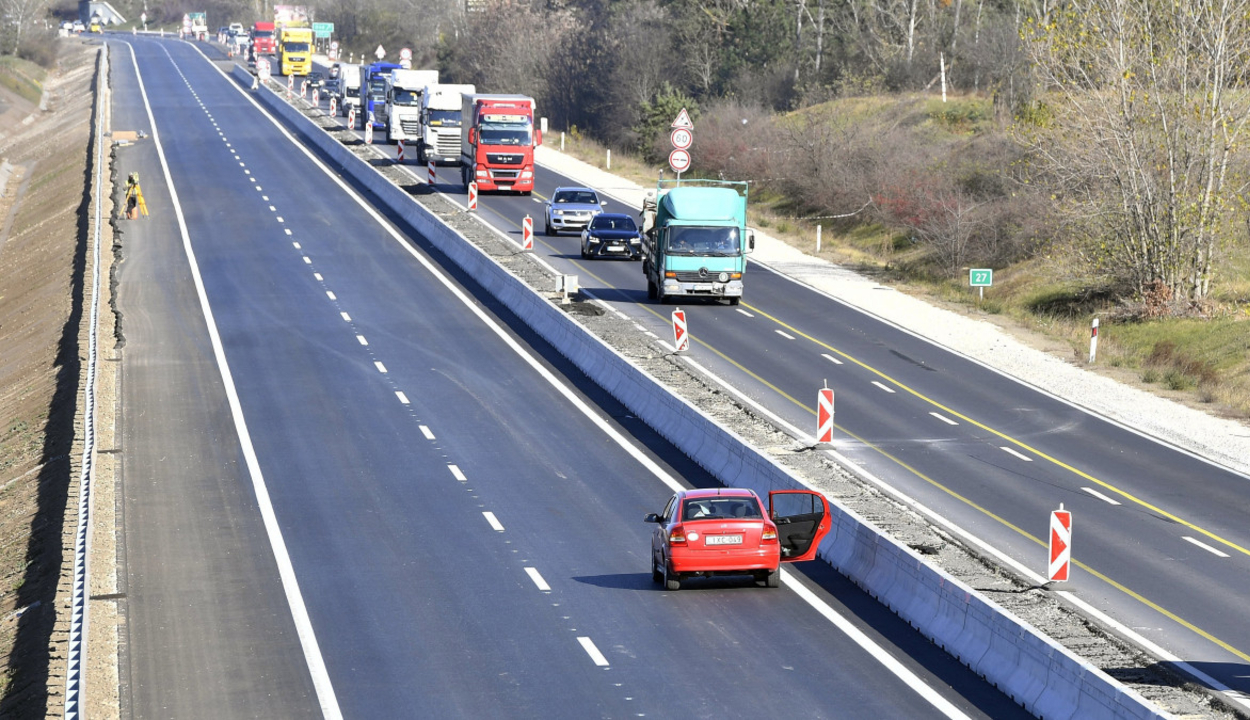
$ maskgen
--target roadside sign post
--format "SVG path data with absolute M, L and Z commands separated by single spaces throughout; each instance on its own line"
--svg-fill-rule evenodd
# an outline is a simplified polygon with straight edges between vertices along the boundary
M 376 49 L 374 54 L 376 58 L 380 61 L 386 56 L 386 52 L 382 45 L 379 45 Z
M 410 48 L 405 47 L 400 50 L 400 66 L 404 69 L 411 69 L 411 62 L 412 52 Z
M 834 391 L 826 386 L 819 390 L 818 397 L 817 428 L 817 444 L 831 444 L 833 440 L 834 420 Z
M 1095 317 L 1092 322 L 1091 331 L 1090 349 L 1089 354 L 1089 364 L 1094 364 L 1096 359 L 1096 355 L 1098 339 L 1099 319 Z
M 970 269 L 970 286 L 975 287 L 979 289 L 980 300 L 984 300 L 984 288 L 992 286 L 993 274 L 993 269 Z
M 476 211 L 478 204 L 478 188 L 476 182 L 470 182 L 468 188 L 468 211 Z
M 533 220 L 528 214 L 523 218 L 522 229 L 522 245 L 524 251 L 533 251 Z
M 1050 514 L 1050 530 L 1048 579 L 1053 582 L 1067 581 L 1070 575 L 1071 553 L 1071 542 L 1072 520 L 1070 511 L 1066 511 L 1061 503 L 1060 508 Z
M 669 159 L 670 166 L 677 174 L 678 181 L 683 172 L 689 169 L 691 162 L 691 157 L 689 149 L 693 142 L 693 124 L 686 109 L 682 108 L 671 124 L 672 131 L 670 135 L 670 140 L 674 149 L 670 152 Z
M 675 352 L 689 351 L 690 343 L 686 316 L 683 310 L 679 308 L 672 313 L 672 322 L 674 338 L 674 344 Z

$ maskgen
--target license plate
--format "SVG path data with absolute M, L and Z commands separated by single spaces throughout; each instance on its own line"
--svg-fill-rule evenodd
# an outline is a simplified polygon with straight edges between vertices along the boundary
M 624 251 L 624 247 L 617 245 L 608 245 L 605 249 L 610 252 L 620 252 Z
M 742 544 L 743 537 L 740 535 L 710 535 L 705 537 L 705 545 L 738 545 Z
M 695 291 L 702 291 L 709 292 L 713 290 L 713 285 L 710 283 L 698 283 L 693 285 L 692 290 Z

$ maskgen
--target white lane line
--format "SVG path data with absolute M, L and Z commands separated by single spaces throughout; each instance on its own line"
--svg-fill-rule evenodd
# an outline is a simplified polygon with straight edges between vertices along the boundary
M 261 191 L 262 189 L 262 187 L 258 185 L 256 185 L 256 190 Z M 268 200 L 267 196 L 264 197 L 265 201 L 269 201 Z
M 287 236 L 291 236 L 293 234 L 291 230 L 288 228 L 284 228 L 284 232 Z
M 350 317 L 348 313 L 344 312 L 340 312 L 340 315 L 342 319 L 346 322 L 352 322 Z
M 368 342 L 364 336 L 357 334 L 356 337 L 359 343 L 363 346 L 367 346 Z
M 1082 487 L 1081 489 L 1085 492 L 1109 504 L 1116 506 L 1121 505 L 1120 502 L 1100 492 L 1088 487 Z
M 549 592 L 551 588 L 542 577 L 536 568 L 530 567 L 526 567 L 524 570 L 540 591 Z
M 251 174 L 250 170 L 246 170 L 245 168 L 245 175 L 251 176 Z
M 427 426 L 423 425 L 419 425 L 419 428 L 426 440 L 431 440 L 431 441 L 435 439 L 435 436 L 432 432 Z
M 312 264 L 312 263 L 311 259 L 307 256 L 302 256 L 305 263 L 306 264 Z
M 888 393 L 894 394 L 896 391 L 889 387 L 878 381 L 872 381 L 872 384 L 885 391 Z
M 276 212 L 276 207 L 273 205 L 269 205 L 270 212 L 271 211 Z
M 125 43 L 131 50 L 132 61 L 149 120 L 149 127 L 175 211 L 177 222 L 215 357 L 220 373 L 247 469 L 253 485 L 266 534 L 269 540 L 296 631 L 323 716 L 328 720 L 340 720 L 343 716 L 318 643 L 276 515 L 244 417 L 241 404 L 200 271 L 178 195 L 161 142 L 159 131 L 132 46 Z
M 486 520 L 495 531 L 500 532 L 504 532 L 504 527 L 492 512 L 484 511 L 483 514 Z
M 376 368 L 379 372 L 384 374 L 387 373 L 387 370 L 383 364 L 379 361 L 375 361 L 374 364 Z
M 751 313 L 743 309 L 739 308 L 738 307 L 737 312 L 738 312 L 749 318 L 754 318 L 755 316 Z
M 1205 550 L 1219 557 L 1224 558 L 1230 557 L 1229 555 L 1218 549 L 1189 536 L 1183 536 L 1184 540 Z
M 786 339 L 794 341 L 795 337 L 784 332 L 780 330 L 775 330 L 774 332 L 779 335 Z
M 314 273 L 314 278 L 319 282 L 323 281 L 323 276 L 319 273 Z
M 245 164 L 246 163 L 240 162 L 239 165 L 241 167 L 246 167 Z
M 789 569 L 782 569 L 782 579 L 786 586 L 794 592 L 891 672 L 947 717 L 967 719 L 967 715 L 923 681 L 878 644 L 794 578 Z
M 828 354 L 823 354 L 823 352 L 821 356 L 835 364 L 840 365 L 844 364 L 842 361 Z
M 300 243 L 298 242 L 293 242 L 292 244 L 295 249 L 302 249 Z
M 576 639 L 597 666 L 602 667 L 608 667 L 609 663 L 605 656 L 597 648 L 589 637 L 581 636 Z
M 959 423 L 936 412 L 930 412 L 929 414 L 932 416 L 949 425 L 954 426 L 958 425 Z
M 410 404 L 409 400 L 406 396 L 402 391 L 395 391 L 395 393 L 400 402 L 405 405 Z
M 1000 449 L 1024 461 L 1028 462 L 1032 462 L 1032 458 L 1029 457 L 1009 447 L 1005 446 L 1000 446 Z
M 453 476 L 457 481 L 462 482 L 466 482 L 467 478 L 457 465 L 453 464 L 449 464 L 448 467 Z
M 269 202 L 269 199 L 267 195 L 262 195 L 262 199 L 267 202 Z M 258 191 L 260 189 L 259 186 L 257 187 Z
M 644 331 L 645 335 L 654 339 L 658 339 L 658 337 L 655 333 L 648 331 Z
M 284 223 L 284 218 L 280 216 L 279 216 L 275 219 L 280 223 Z

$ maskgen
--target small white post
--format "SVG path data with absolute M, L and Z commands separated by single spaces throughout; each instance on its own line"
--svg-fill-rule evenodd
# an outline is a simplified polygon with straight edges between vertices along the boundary
M 540 129 L 543 134 L 546 134 L 548 130 L 548 118 L 543 116 L 540 120 Z
M 565 149 L 565 132 L 562 130 L 560 138 L 560 149 L 563 153 Z
M 606 152 L 606 169 L 610 170 L 611 166 L 611 151 L 609 148 Z
M 947 102 L 946 69 L 944 61 L 944 53 L 940 53 L 940 71 L 941 77 L 942 99 L 943 104 Z
M 1096 356 L 1098 337 L 1099 319 L 1095 318 L 1092 322 L 1089 358 L 1089 364 L 1095 364 Z
M 818 224 L 816 231 L 816 253 L 819 254 L 821 250 L 822 240 L 822 225 Z

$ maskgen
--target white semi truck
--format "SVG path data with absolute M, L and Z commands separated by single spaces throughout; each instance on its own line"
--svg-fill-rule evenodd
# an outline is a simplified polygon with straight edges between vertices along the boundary
M 386 92 L 387 114 L 385 125 L 387 142 L 392 143 L 399 140 L 414 142 L 420 137 L 421 130 L 420 126 L 421 96 L 428 85 L 437 84 L 439 75 L 437 70 L 394 69 L 390 74 L 386 83 Z
M 475 94 L 477 89 L 471 84 L 438 84 L 427 86 L 422 95 L 420 115 L 420 137 L 417 150 L 419 163 L 424 164 L 432 160 L 437 163 L 459 163 L 461 152 L 461 117 L 463 96 Z

